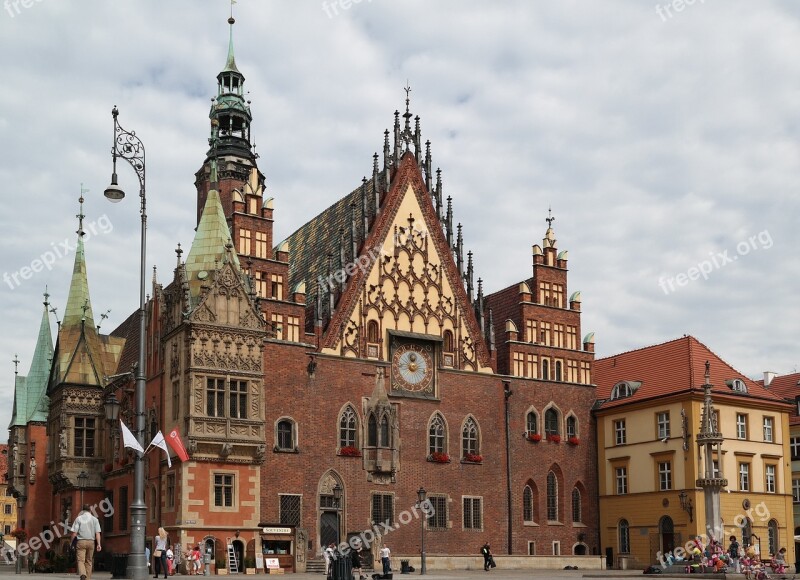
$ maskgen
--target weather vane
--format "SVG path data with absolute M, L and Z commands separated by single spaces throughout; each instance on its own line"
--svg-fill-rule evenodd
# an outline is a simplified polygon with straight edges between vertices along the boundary
M 548 222 L 548 228 L 552 227 L 552 222 L 554 222 L 556 218 L 552 216 L 552 209 L 553 208 L 549 207 L 548 212 L 548 216 L 549 217 L 544 220 Z

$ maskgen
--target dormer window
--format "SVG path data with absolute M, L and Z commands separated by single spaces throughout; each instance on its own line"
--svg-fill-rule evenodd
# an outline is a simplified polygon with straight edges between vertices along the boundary
M 632 396 L 638 389 L 642 382 L 628 381 L 621 381 L 614 386 L 611 393 L 610 400 L 626 398 Z
M 747 388 L 744 382 L 740 379 L 733 379 L 725 382 L 730 387 L 732 391 L 742 393 L 748 393 Z

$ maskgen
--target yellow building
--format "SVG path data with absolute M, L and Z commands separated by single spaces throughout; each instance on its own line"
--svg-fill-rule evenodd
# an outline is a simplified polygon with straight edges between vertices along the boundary
M 8 494 L 8 445 L 2 444 L 0 447 L 0 530 L 2 530 L 2 537 L 3 541 L 13 540 L 9 533 L 17 527 L 16 499 Z
M 794 562 L 792 487 L 789 442 L 789 415 L 793 407 L 759 384 L 742 375 L 690 335 L 676 340 L 595 361 L 595 379 L 598 387 L 597 424 L 601 546 L 617 565 L 643 568 L 659 561 L 659 555 L 682 546 L 697 535 L 706 535 L 705 495 L 697 480 L 703 478 L 701 453 L 696 441 L 702 420 L 705 362 L 710 362 L 710 380 L 717 431 L 722 434 L 721 454 L 713 453 L 714 477 L 723 479 L 720 502 L 726 549 L 733 534 L 745 545 L 754 545 L 764 556 L 786 546 L 786 561 Z

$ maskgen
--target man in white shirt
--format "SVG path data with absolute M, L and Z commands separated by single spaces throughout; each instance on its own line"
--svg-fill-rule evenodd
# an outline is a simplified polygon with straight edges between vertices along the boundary
M 381 560 L 383 567 L 383 575 L 387 575 L 391 570 L 390 559 L 391 553 L 388 545 L 384 544 L 380 550 L 380 554 Z
M 73 541 L 77 538 L 76 551 L 77 564 L 80 580 L 91 580 L 93 565 L 93 557 L 95 550 L 100 553 L 101 549 L 101 530 L 98 518 L 89 511 L 89 504 L 84 504 L 81 511 L 75 520 L 71 528 Z

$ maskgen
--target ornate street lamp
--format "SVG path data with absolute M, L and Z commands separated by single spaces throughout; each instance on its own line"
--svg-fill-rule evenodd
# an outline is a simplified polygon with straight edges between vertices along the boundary
M 115 106 L 112 110 L 114 126 L 114 136 L 112 149 L 113 169 L 111 183 L 103 193 L 111 202 L 120 202 L 126 195 L 117 182 L 116 164 L 118 156 L 128 162 L 136 172 L 139 179 L 140 188 L 141 241 L 140 256 L 139 348 L 135 379 L 135 435 L 140 445 L 144 448 L 145 416 L 145 344 L 146 322 L 145 318 L 146 248 L 146 210 L 145 149 L 141 140 L 132 132 L 125 131 L 118 123 L 118 110 Z M 127 567 L 128 577 L 134 580 L 145 580 L 149 574 L 145 554 L 145 538 L 146 506 L 144 499 L 144 480 L 143 457 L 137 453 L 134 459 L 134 488 L 132 502 L 130 507 L 131 523 L 131 541 Z
M 83 509 L 84 501 L 84 490 L 87 485 L 89 477 L 88 473 L 85 471 L 81 471 L 77 477 L 78 485 L 80 489 L 80 509 Z
M 424 510 L 420 517 L 421 525 L 421 552 L 420 575 L 426 575 L 426 564 L 425 541 L 425 520 L 427 516 Z M 418 506 L 422 511 L 422 506 L 426 499 L 426 490 L 421 486 L 417 493 L 418 495 Z

